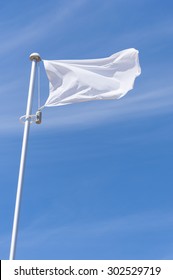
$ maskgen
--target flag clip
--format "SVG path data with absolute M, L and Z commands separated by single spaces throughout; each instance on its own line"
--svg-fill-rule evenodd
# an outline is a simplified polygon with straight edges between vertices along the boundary
M 31 123 L 35 122 L 37 124 L 41 124 L 42 120 L 42 113 L 39 109 L 36 113 L 36 115 L 30 115 L 26 116 L 26 115 L 20 117 L 20 119 L 19 119 L 22 124 L 23 124 L 27 121 L 29 121 Z
M 36 118 L 35 123 L 37 124 L 41 124 L 42 120 L 42 112 L 38 110 L 36 113 Z

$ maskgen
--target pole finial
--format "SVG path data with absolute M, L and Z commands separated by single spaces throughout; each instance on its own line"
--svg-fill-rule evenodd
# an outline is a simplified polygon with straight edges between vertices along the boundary
M 37 62 L 41 61 L 41 58 L 39 54 L 37 53 L 32 53 L 29 58 L 30 58 L 31 61 L 36 60 Z

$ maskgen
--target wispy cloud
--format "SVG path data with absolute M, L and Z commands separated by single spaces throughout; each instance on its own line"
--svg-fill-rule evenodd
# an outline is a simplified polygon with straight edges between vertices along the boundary
M 47 244 L 47 247 L 52 246 L 52 241 L 54 242 L 54 246 L 56 249 L 56 240 L 62 240 L 70 238 L 71 241 L 74 238 L 80 239 L 93 238 L 91 239 L 107 236 L 108 239 L 112 234 L 117 238 L 132 238 L 129 236 L 150 234 L 152 236 L 159 232 L 161 234 L 166 231 L 169 231 L 173 229 L 173 217 L 172 213 L 168 212 L 163 212 L 154 210 L 149 212 L 140 212 L 136 214 L 127 215 L 119 217 L 114 217 L 102 220 L 93 221 L 89 223 L 84 221 L 83 223 L 76 221 L 62 225 L 51 226 L 50 223 L 46 230 L 45 227 L 43 231 L 45 219 L 49 219 L 49 213 L 51 216 L 51 212 L 47 212 L 32 222 L 29 226 L 22 229 L 20 231 L 18 247 L 20 251 L 21 250 L 36 248 L 38 246 L 43 246 L 43 244 Z M 1 236 L 0 246 L 1 248 L 1 252 L 6 252 L 10 239 L 10 235 L 6 234 L 5 236 Z M 164 259 L 168 259 L 173 255 L 168 252 L 170 252 L 169 248 L 165 248 L 164 252 L 160 254 L 162 254 Z
M 45 10 L 43 14 L 35 16 L 35 18 L 29 21 L 23 25 L 13 28 L 13 25 L 10 25 L 8 30 L 7 30 L 1 34 L 0 56 L 5 54 L 9 52 L 28 43 L 31 45 L 42 38 L 48 37 L 49 31 L 56 30 L 56 36 L 63 31 L 63 27 L 67 25 L 69 18 L 77 12 L 77 11 L 85 2 L 84 0 L 80 1 L 76 0 L 77 1 L 68 2 L 67 6 L 65 1 L 63 6 L 62 4 L 60 9 L 59 6 L 59 2 L 52 7 L 47 9 L 47 5 L 45 5 Z
M 124 216 L 100 221 L 92 221 L 92 223 L 80 223 L 74 222 L 74 224 L 60 225 L 54 227 L 48 226 L 50 227 L 41 231 L 43 219 L 43 216 L 39 222 L 39 219 L 28 227 L 22 230 L 21 235 L 22 241 L 21 246 L 26 248 L 27 247 L 34 246 L 34 244 L 49 242 L 49 240 L 53 240 L 58 239 L 64 236 L 68 236 L 70 232 L 70 237 L 79 237 L 96 238 L 100 236 L 106 235 L 108 236 L 114 234 L 118 237 L 122 235 L 127 236 L 135 234 L 143 234 L 147 233 L 154 234 L 158 231 L 161 232 L 167 230 L 173 229 L 173 218 L 172 213 L 165 213 L 158 211 L 153 211 L 151 212 L 146 212 Z M 46 215 L 48 219 L 48 215 L 46 214 Z
M 153 45 L 155 51 L 160 48 L 160 40 L 162 38 L 163 43 L 165 39 L 169 39 L 171 38 L 169 37 L 173 35 L 173 27 L 172 22 L 173 24 L 172 18 L 169 18 L 165 19 L 160 19 L 160 21 L 155 22 L 150 26 L 143 26 L 134 28 L 134 30 L 119 34 L 118 41 L 121 45 L 128 42 L 133 42 L 134 46 L 135 45 L 141 46 L 142 50 L 144 47 L 149 46 L 151 47 Z M 159 42 L 158 44 L 155 43 Z
M 138 232 L 149 232 L 157 230 L 163 230 L 168 229 L 173 227 L 173 219 L 172 214 L 168 213 L 153 212 L 150 212 L 146 213 L 140 213 L 136 214 L 113 219 L 105 221 L 97 222 L 95 221 L 91 224 L 86 224 L 78 226 L 70 227 L 70 232 L 72 232 L 75 234 L 82 235 L 80 234 L 87 235 L 93 235 L 97 236 L 99 235 L 115 233 L 118 234 L 124 233 L 128 234 Z M 56 234 L 58 229 L 53 229 L 51 233 L 52 234 Z M 63 228 L 59 231 L 63 230 L 61 231 L 67 230 L 68 226 L 67 228 Z
M 152 90 L 147 91 L 142 93 L 131 93 L 127 96 L 119 100 L 112 101 L 88 102 L 80 104 L 70 105 L 60 107 L 50 108 L 45 108 L 43 111 L 43 122 L 41 126 L 41 130 L 48 129 L 63 129 L 61 130 L 71 129 L 73 130 L 102 125 L 106 123 L 116 122 L 120 123 L 128 120 L 138 120 L 141 118 L 146 119 L 150 118 L 154 116 L 158 117 L 164 114 L 168 114 L 172 112 L 173 102 L 173 87 L 170 87 Z M 14 115 L 10 115 L 4 112 L 4 116 L 2 110 L 1 116 L 1 123 L 0 132 L 13 133 L 21 130 L 18 120 L 19 115 L 15 111 L 15 120 Z
M 104 122 L 118 122 L 135 119 L 144 118 L 146 119 L 152 116 L 158 116 L 164 114 L 170 113 L 172 111 L 173 101 L 172 93 L 173 91 L 173 87 L 169 87 L 160 89 L 150 90 L 145 92 L 132 94 L 120 100 L 87 103 L 80 105 L 76 105 L 52 108 L 47 108 L 43 110 L 43 116 L 45 117 L 43 126 L 46 128 L 51 128 L 56 127 L 60 128 L 65 129 L 66 127 L 74 129 L 76 127 L 81 128 L 87 126 L 93 126 L 106 123 Z

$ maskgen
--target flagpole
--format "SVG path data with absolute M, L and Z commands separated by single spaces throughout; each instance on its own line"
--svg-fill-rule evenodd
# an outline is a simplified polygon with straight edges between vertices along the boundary
M 9 258 L 10 260 L 14 260 L 15 259 L 16 247 L 17 240 L 18 228 L 20 209 L 22 192 L 23 185 L 24 173 L 26 158 L 28 139 L 29 134 L 31 117 L 30 117 L 32 109 L 32 102 L 34 89 L 35 75 L 37 62 L 41 61 L 40 55 L 37 53 L 32 53 L 30 56 L 30 60 L 32 61 L 30 77 L 30 80 L 28 94 L 28 98 L 26 112 L 24 128 L 23 139 L 21 155 L 19 172 L 16 199 L 14 215 L 13 224 L 12 235 L 11 239 L 10 254 Z

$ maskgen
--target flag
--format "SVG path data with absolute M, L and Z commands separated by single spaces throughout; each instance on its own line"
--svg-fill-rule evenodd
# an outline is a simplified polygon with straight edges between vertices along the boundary
M 48 98 L 44 106 L 58 106 L 81 102 L 96 100 L 114 99 L 118 99 L 124 96 L 127 92 L 133 88 L 135 78 L 140 75 L 141 71 L 138 56 L 138 52 L 135 48 L 130 48 L 111 55 L 110 57 L 98 59 L 72 60 L 43 60 L 44 65 L 49 82 L 49 90 L 50 90 Z

